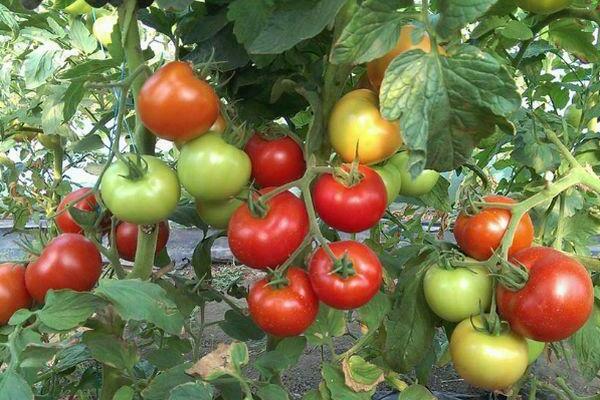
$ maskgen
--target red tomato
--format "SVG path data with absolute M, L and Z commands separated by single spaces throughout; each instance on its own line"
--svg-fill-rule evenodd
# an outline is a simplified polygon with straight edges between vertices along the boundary
M 354 272 L 345 278 L 339 272 L 333 272 L 334 264 L 330 257 L 323 248 L 319 248 L 312 257 L 309 263 L 309 276 L 312 286 L 320 300 L 333 308 L 346 310 L 360 307 L 370 301 L 373 296 L 378 292 L 382 279 L 382 266 L 376 254 L 366 245 L 349 240 L 331 243 L 329 246 L 336 257 L 340 259 L 345 255 L 353 268 Z
M 138 225 L 127 222 L 122 222 L 115 228 L 117 250 L 121 258 L 130 261 L 134 261 L 137 247 Z M 159 229 L 156 247 L 156 254 L 159 254 L 165 247 L 168 241 L 170 232 L 168 222 L 162 220 L 159 224 Z
M 552 248 L 542 247 L 533 247 L 521 251 L 514 255 L 512 262 L 516 264 L 521 264 L 529 270 L 529 279 L 523 288 L 517 291 L 512 291 L 502 286 L 497 287 L 497 300 L 499 313 L 510 323 L 512 330 L 528 338 L 544 342 L 557 341 L 567 338 L 583 326 L 591 314 L 594 301 L 593 285 L 587 270 L 577 261 Z
M 242 263 L 250 267 L 259 269 L 274 268 L 281 264 L 301 245 L 309 230 L 308 216 L 303 201 L 286 191 L 267 201 L 267 214 L 262 218 L 254 216 L 251 212 L 247 204 L 243 204 L 235 211 L 230 220 L 228 228 L 229 247 L 236 258 Z M 260 192 L 266 193 L 267 189 Z
M 0 325 L 5 325 L 16 311 L 23 308 L 27 308 L 31 305 L 32 299 L 25 285 L 25 267 L 16 264 L 6 263 L 0 265 Z
M 92 242 L 80 234 L 64 233 L 53 239 L 44 249 L 38 259 L 28 265 L 25 274 L 25 280 L 28 291 L 37 302 L 43 302 L 46 294 L 50 289 L 71 289 L 77 291 L 87 291 L 93 288 L 100 276 L 102 269 L 102 261 L 100 253 Z
M 249 291 L 248 298 L 248 306 L 251 317 L 260 328 L 269 334 L 279 337 L 284 337 L 300 335 L 313 323 L 317 315 L 319 306 L 318 299 L 312 288 L 306 272 L 296 267 L 292 267 L 286 272 L 287 286 L 279 288 L 269 285 L 269 279 L 262 279 L 253 284 Z
M 503 236 L 509 223 L 511 216 L 510 210 L 498 208 L 485 208 L 476 214 L 471 216 L 461 213 L 456 220 L 453 232 L 458 245 L 464 253 L 477 260 L 486 260 L 490 258 L 495 250 L 499 247 Z M 512 244 L 509 250 L 509 255 L 512 255 L 519 251 L 528 247 L 532 244 L 534 235 L 534 228 L 530 217 L 527 213 L 520 220 L 515 233 Z M 516 203 L 514 200 L 504 196 L 494 195 L 484 197 L 485 202 L 492 203 Z
M 190 64 L 182 61 L 172 61 L 165 65 L 148 78 L 140 90 L 137 102 L 137 110 L 144 125 L 158 137 L 168 140 L 182 142 L 190 140 L 208 131 L 219 116 L 219 99 L 212 87 L 203 80 L 197 78 Z
M 362 175 L 360 182 L 350 187 L 346 186 L 331 174 L 323 174 L 316 182 L 313 189 L 313 199 L 316 211 L 323 221 L 333 228 L 344 232 L 353 233 L 364 231 L 375 225 L 380 219 L 384 213 L 387 205 L 387 193 L 385 185 L 378 173 L 369 167 L 360 165 L 358 170 Z M 344 169 L 348 169 L 349 165 L 344 165 Z
M 251 159 L 252 169 L 252 176 L 256 182 L 261 187 L 279 186 L 293 181 L 302 177 L 305 171 L 306 166 L 302 150 L 296 141 L 289 137 L 284 137 L 272 140 L 263 139 L 259 134 L 254 134 L 247 143 L 244 149 Z
M 82 233 L 83 229 L 78 225 L 72 217 L 68 209 L 71 204 L 76 201 L 73 205 L 77 209 L 88 212 L 92 212 L 96 210 L 98 206 L 97 201 L 95 196 L 90 188 L 80 188 L 70 193 L 64 197 L 58 206 L 57 211 L 57 216 L 54 221 L 62 233 Z

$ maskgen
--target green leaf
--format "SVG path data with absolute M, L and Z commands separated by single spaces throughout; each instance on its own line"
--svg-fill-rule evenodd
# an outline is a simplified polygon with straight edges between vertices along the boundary
M 590 254 L 590 250 L 589 246 L 591 242 L 600 232 L 600 218 L 590 210 L 586 210 L 581 210 L 572 217 L 564 219 L 563 230 L 563 237 L 565 249 L 566 251 L 575 252 L 579 254 L 588 255 Z
M 15 13 L 10 11 L 5 5 L 1 4 L 0 5 L 0 21 L 9 27 L 13 33 L 16 33 L 19 29 L 19 24 L 15 17 Z
M 519 163 L 532 168 L 538 173 L 542 173 L 549 170 L 552 170 L 560 165 L 562 157 L 556 147 L 547 144 L 543 144 L 542 129 L 539 125 L 535 126 L 531 120 L 526 120 L 521 124 L 517 135 L 514 140 L 514 148 L 512 154 L 512 158 Z
M 288 400 L 289 398 L 287 393 L 281 386 L 273 384 L 267 384 L 258 388 L 257 394 L 260 399 L 265 400 Z
M 98 42 L 92 35 L 81 20 L 77 19 L 73 19 L 70 27 L 69 34 L 71 41 L 70 43 L 76 48 L 80 50 L 86 54 L 91 54 L 96 50 Z
M 599 60 L 599 53 L 594 44 L 595 41 L 593 32 L 584 32 L 582 23 L 578 20 L 569 18 L 570 19 L 561 19 L 550 24 L 548 28 L 549 39 L 559 47 L 573 54 L 577 57 L 586 62 L 595 62 Z
M 193 382 L 189 382 L 176 387 L 172 390 L 170 395 L 169 400 L 188 400 L 192 399 L 197 400 L 213 400 L 213 391 L 212 387 L 206 384 L 202 383 Z
M 139 358 L 134 344 L 126 342 L 114 335 L 97 331 L 85 331 L 82 337 L 82 341 L 90 350 L 92 357 L 102 363 L 118 369 L 123 369 L 131 371 Z
M 507 38 L 521 41 L 528 40 L 533 38 L 533 33 L 529 27 L 525 23 L 521 21 L 511 20 L 502 28 L 498 30 L 501 35 Z
M 204 15 L 198 16 L 183 23 L 181 27 L 181 37 L 184 44 L 200 43 L 212 38 L 229 23 L 225 12 L 221 12 L 215 15 Z
M 363 392 L 358 393 L 354 391 L 345 384 L 344 376 L 342 372 L 329 363 L 323 363 L 321 373 L 327 389 L 331 392 L 331 398 L 337 400 L 370 400 L 373 391 Z
M 436 26 L 436 31 L 441 37 L 445 38 L 458 31 L 467 24 L 478 20 L 482 16 L 495 4 L 497 0 L 441 0 L 439 3 L 440 19 Z
M 164 370 L 171 368 L 179 364 L 185 360 L 185 356 L 192 350 L 189 340 L 183 339 L 176 337 L 168 337 L 163 339 L 162 346 L 149 353 L 145 358 L 151 363 L 159 368 L 159 369 Z
M 103 142 L 100 136 L 96 134 L 92 134 L 87 136 L 86 136 L 72 145 L 71 150 L 76 153 L 86 153 L 91 152 L 95 150 L 98 150 L 105 147 Z
M 312 0 L 301 2 L 281 2 L 271 6 L 272 2 L 260 0 L 235 0 L 229 7 L 228 18 L 235 22 L 234 32 L 238 40 L 245 46 L 249 53 L 256 54 L 279 54 L 291 48 L 303 40 L 311 38 L 320 33 L 333 20 L 345 1 L 341 0 Z
M 65 104 L 63 99 L 67 88 L 66 86 L 52 86 L 50 89 L 50 93 L 42 105 L 41 125 L 45 134 L 54 134 L 64 122 L 64 106 Z
M 223 322 L 219 323 L 219 327 L 229 336 L 234 339 L 242 341 L 254 340 L 258 340 L 264 337 L 264 333 L 253 321 L 250 317 L 242 315 L 236 311 L 232 310 L 229 310 L 225 313 Z
M 423 279 L 426 267 L 430 262 L 428 254 L 425 253 L 409 261 L 398 279 L 399 283 L 394 294 L 395 299 L 391 310 L 385 323 L 387 335 L 383 353 L 385 359 L 393 369 L 401 373 L 409 371 L 423 359 L 432 345 L 434 335 L 436 318 L 428 307 L 423 290 Z
M 303 353 L 307 342 L 306 338 L 302 336 L 297 336 L 283 339 L 279 342 L 274 350 L 263 353 L 255 360 L 254 366 L 265 379 L 269 379 L 276 374 L 281 372 L 297 364 L 300 357 Z
M 417 198 L 413 198 L 412 202 L 425 207 L 430 207 L 440 211 L 451 212 L 452 208 L 449 197 L 449 192 L 450 182 L 441 175 L 431 191 Z M 403 197 L 402 200 L 408 199 Z
M 112 400 L 133 400 L 135 393 L 134 389 L 129 386 L 122 386 L 114 395 Z
M 331 57 L 331 62 L 335 64 L 351 63 L 358 64 L 366 62 L 383 55 L 394 47 L 399 37 L 402 20 L 401 15 L 396 12 L 398 5 L 398 0 L 366 0 L 352 16 L 350 20 L 333 46 Z
M 513 79 L 506 68 L 493 57 L 472 46 L 462 46 L 457 54 L 447 57 L 415 50 L 404 53 L 394 59 L 386 71 L 380 94 L 382 116 L 390 121 L 399 119 L 405 143 L 411 152 L 409 162 L 411 170 L 418 173 L 423 167 L 443 171 L 454 169 L 469 160 L 474 146 L 483 138 L 492 134 L 497 126 L 513 128 L 505 118 L 518 109 L 521 101 Z
M 94 293 L 113 304 L 120 315 L 126 320 L 148 321 L 167 332 L 176 335 L 180 334 L 183 324 L 183 318 L 181 314 L 174 303 L 166 296 L 166 292 L 158 285 L 148 282 L 141 281 L 137 279 L 119 280 L 102 279 Z
M 64 105 L 63 108 L 63 120 L 68 121 L 72 118 L 76 111 L 78 106 L 83 98 L 85 91 L 84 87 L 85 81 L 83 80 L 74 80 L 67 88 L 63 96 Z
M 35 313 L 28 309 L 19 309 L 12 315 L 9 321 L 9 325 L 19 325 L 26 321 L 28 319 Z
M 34 395 L 29 385 L 23 377 L 10 370 L 7 370 L 0 374 L 0 398 L 3 400 L 23 400 L 34 399 Z
M 208 232 L 208 227 L 200 218 L 197 211 L 195 206 L 191 205 L 179 205 L 173 213 L 168 219 L 172 221 L 184 226 L 189 227 L 196 227 L 200 229 L 204 232 Z
M 234 366 L 238 368 L 247 364 L 249 360 L 249 356 L 248 349 L 245 343 L 239 342 L 235 342 L 231 344 L 230 349 L 231 359 Z
M 185 363 L 172 368 L 165 371 L 156 376 L 142 392 L 141 395 L 144 400 L 162 400 L 169 399 L 169 395 L 172 390 L 180 385 L 191 382 L 194 382 L 194 378 L 186 373 L 186 371 L 191 365 L 191 363 Z
M 176 12 L 185 10 L 192 4 L 193 0 L 157 0 L 157 3 L 160 8 L 168 11 L 172 11 Z
M 82 79 L 89 75 L 98 74 L 106 71 L 110 69 L 119 67 L 120 63 L 116 60 L 110 58 L 103 60 L 91 60 L 82 62 L 60 73 L 60 78 L 65 79 Z
M 194 250 L 191 261 L 196 277 L 200 279 L 210 280 L 212 276 L 212 260 L 211 249 L 215 240 L 226 235 L 226 232 L 217 232 L 217 233 L 207 237 L 205 236 L 198 244 Z
M 185 59 L 197 63 L 205 63 L 210 61 L 219 64 L 219 69 L 223 71 L 228 71 L 245 66 L 250 61 L 247 53 L 243 46 L 238 43 L 233 33 L 231 25 L 221 30 L 214 36 L 200 43 L 198 43 L 193 51 L 186 55 Z
M 59 331 L 64 331 L 72 329 L 78 326 L 88 319 L 103 302 L 91 293 L 83 292 L 77 292 L 67 289 L 58 291 L 50 290 L 46 295 L 44 307 L 38 311 L 38 319 L 45 325 L 52 329 Z
M 91 359 L 91 355 L 89 349 L 85 345 L 81 344 L 76 344 L 76 345 L 68 347 L 62 350 L 57 354 L 56 358 L 56 362 L 53 368 L 56 372 L 61 372 L 74 367 L 79 364 L 83 362 L 87 361 Z
M 53 358 L 60 349 L 60 345 L 55 343 L 53 344 L 40 343 L 42 344 L 33 343 L 26 346 L 20 356 L 20 362 L 19 367 L 22 369 L 31 368 L 37 371 L 47 366 L 48 361 Z
M 354 355 L 349 358 L 344 360 L 342 366 L 346 385 L 348 386 L 357 392 L 368 392 L 375 389 L 376 385 L 384 380 L 384 373 L 382 369 L 375 365 L 366 361 L 365 359 L 357 355 Z
M 27 89 L 34 89 L 46 83 L 46 80 L 51 77 L 62 64 L 65 55 L 62 49 L 55 43 L 49 42 L 50 43 L 45 43 L 35 49 L 27 55 L 23 63 L 23 72 Z
M 436 400 L 437 398 L 426 388 L 420 385 L 416 384 L 410 386 L 401 392 L 397 400 Z
M 360 320 L 366 325 L 369 330 L 378 329 L 389 311 L 391 307 L 389 298 L 383 292 L 378 292 L 369 302 L 357 310 Z
M 173 37 L 172 27 L 177 22 L 175 15 L 172 13 L 168 13 L 156 7 L 149 7 L 138 11 L 138 18 L 142 23 L 151 28 L 170 37 Z M 184 31 L 183 24 L 177 27 L 182 30 L 182 35 Z
M 314 323 L 306 330 L 305 335 L 310 343 L 314 345 L 323 345 L 335 337 L 342 336 L 346 331 L 346 323 L 345 314 L 343 311 L 334 309 L 323 304 L 320 303 L 319 312 Z

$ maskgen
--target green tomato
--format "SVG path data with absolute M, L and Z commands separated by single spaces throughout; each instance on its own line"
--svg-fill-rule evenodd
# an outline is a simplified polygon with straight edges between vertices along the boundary
M 591 119 L 590 119 L 587 124 L 587 129 L 591 132 L 598 132 L 598 119 L 599 118 L 595 117 Z
M 72 15 L 79 15 L 86 14 L 92 11 L 92 7 L 87 3 L 83 0 L 76 0 L 68 6 L 64 8 L 65 9 L 63 10 Z
M 372 167 L 380 176 L 382 179 L 386 188 L 387 200 L 388 205 L 392 203 L 395 200 L 399 193 L 401 188 L 401 179 L 399 171 L 391 164 L 384 164 L 386 165 Z
M 177 167 L 179 178 L 184 188 L 195 198 L 202 201 L 224 200 L 236 195 L 248 184 L 251 172 L 251 164 L 249 156 L 241 150 L 224 141 L 220 133 L 208 132 L 182 146 Z
M 153 156 L 144 155 L 142 164 L 148 167 L 145 172 L 139 179 L 129 179 L 130 169 L 124 161 L 119 160 L 110 165 L 102 177 L 100 191 L 103 202 L 113 215 L 120 220 L 140 225 L 147 224 L 153 224 L 168 218 L 176 209 L 180 196 L 180 188 L 176 173 L 163 161 Z M 135 160 L 135 155 L 128 155 L 127 158 L 131 161 Z
M 545 344 L 546 343 L 533 340 L 526 338 L 528 349 L 528 364 L 531 364 L 535 362 L 543 352 L 545 348 Z
M 582 113 L 583 115 L 582 109 L 579 108 L 572 104 L 572 105 L 569 106 L 565 112 L 565 117 L 569 125 L 576 127 L 578 127 L 582 118 Z
M 107 15 L 99 18 L 95 21 L 93 25 L 92 30 L 94 36 L 102 45 L 107 46 L 113 42 L 111 37 L 114 27 L 117 26 L 118 18 L 116 15 Z
M 398 170 L 400 172 L 401 182 L 400 195 L 417 197 L 430 192 L 437 182 L 439 178 L 439 172 L 432 170 L 423 170 L 421 174 L 414 179 L 412 177 L 408 168 L 408 161 L 409 157 L 407 152 L 400 152 L 390 158 L 389 163 L 393 164 Z
M 197 211 L 202 221 L 216 229 L 226 229 L 233 214 L 244 202 L 244 200 L 248 195 L 248 190 L 244 190 L 236 196 L 225 200 L 207 201 L 196 200 L 196 205 Z
M 481 308 L 486 312 L 491 303 L 493 288 L 492 278 L 490 277 L 486 268 L 481 266 L 472 266 L 468 268 L 462 268 L 446 269 L 438 265 L 434 265 L 426 271 L 423 284 L 426 300 L 432 311 L 445 321 L 458 322 L 480 313 Z
M 570 6 L 573 0 L 516 0 L 519 7 L 527 11 L 538 14 L 551 14 L 566 8 Z

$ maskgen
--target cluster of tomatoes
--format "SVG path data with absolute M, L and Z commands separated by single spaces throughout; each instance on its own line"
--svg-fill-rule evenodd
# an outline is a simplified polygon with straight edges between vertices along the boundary
M 589 273 L 579 262 L 557 250 L 545 247 L 532 247 L 534 229 L 529 215 L 524 215 L 518 223 L 513 241 L 508 251 L 512 265 L 527 271 L 529 277 L 520 287 L 508 288 L 499 283 L 495 289 L 487 268 L 475 262 L 489 260 L 499 247 L 511 217 L 511 210 L 504 208 L 491 206 L 469 215 L 463 213 L 458 216 L 454 229 L 454 235 L 461 250 L 474 261 L 466 268 L 446 268 L 441 265 L 435 265 L 427 270 L 424 280 L 424 288 L 426 299 L 430 307 L 438 316 L 447 321 L 458 323 L 451 336 L 450 351 L 455 368 L 464 379 L 477 386 L 491 390 L 499 390 L 508 388 L 521 378 L 526 369 L 543 351 L 545 342 L 560 341 L 570 336 L 582 327 L 591 315 L 594 299 L 593 286 Z M 498 313 L 509 324 L 494 332 L 479 314 L 489 310 L 492 301 L 494 295 Z M 502 196 L 486 196 L 485 202 L 493 204 L 513 204 L 515 200 Z

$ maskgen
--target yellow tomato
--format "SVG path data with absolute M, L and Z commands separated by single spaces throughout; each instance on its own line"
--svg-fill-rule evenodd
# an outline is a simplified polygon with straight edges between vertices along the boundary
M 94 22 L 92 30 L 93 34 L 96 38 L 102 45 L 107 46 L 112 43 L 112 37 L 111 37 L 113 30 L 117 25 L 118 21 L 118 17 L 115 15 L 108 15 L 99 18 Z
M 359 89 L 350 92 L 345 95 L 337 102 L 332 111 L 328 126 L 330 142 L 337 154 L 346 162 L 352 162 L 357 154 L 360 164 L 371 164 L 380 162 L 393 155 L 402 144 L 402 140 L 398 121 L 387 121 L 380 115 L 377 96 L 374 92 L 367 89 Z

